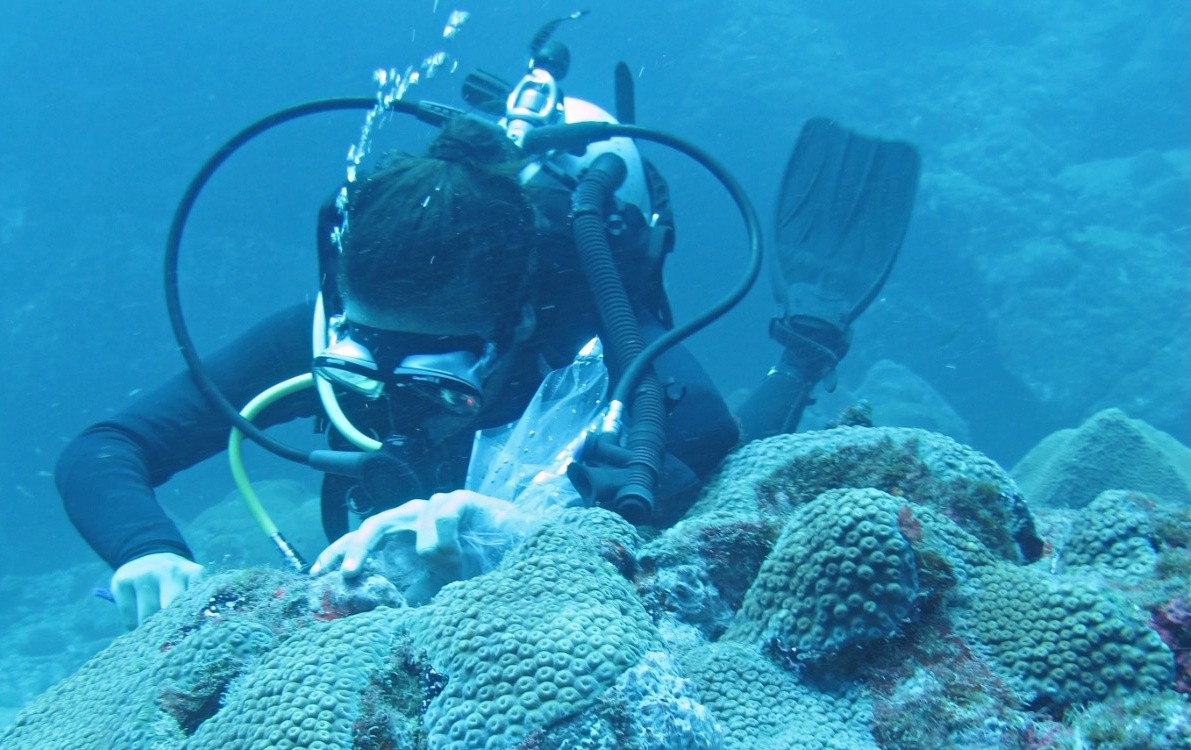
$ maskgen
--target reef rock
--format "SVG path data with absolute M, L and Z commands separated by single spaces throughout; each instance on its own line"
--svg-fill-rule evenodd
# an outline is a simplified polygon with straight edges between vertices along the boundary
M 1191 450 L 1167 434 L 1114 408 L 1099 412 L 1075 429 L 1061 430 L 1045 438 L 1011 470 L 1030 503 L 1040 506 L 1081 508 L 1105 490 L 1131 490 L 1154 495 L 1170 503 L 1191 506 Z
M 904 365 L 883 358 L 869 368 L 855 393 L 856 397 L 872 404 L 872 420 L 875 425 L 919 428 L 946 435 L 963 444 L 970 438 L 970 428 L 966 422 L 931 384 Z

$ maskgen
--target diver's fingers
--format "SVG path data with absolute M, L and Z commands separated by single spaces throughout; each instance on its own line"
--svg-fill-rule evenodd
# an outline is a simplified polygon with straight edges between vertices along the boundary
M 421 556 L 443 556 L 456 559 L 462 554 L 458 531 L 461 519 L 470 507 L 473 494 L 468 491 L 461 490 L 432 495 L 419 517 L 417 524 L 416 553 Z
M 343 557 L 348 534 L 334 541 L 323 550 L 316 559 L 310 569 L 310 575 L 319 575 L 332 569 L 338 566 Z
M 427 502 L 423 500 L 411 500 L 398 507 L 383 512 L 366 519 L 358 530 L 344 537 L 345 543 L 341 570 L 345 576 L 352 577 L 359 574 L 368 554 L 377 547 L 386 536 L 400 531 L 413 530 L 418 515 Z
M 136 579 L 134 583 L 136 602 L 136 611 L 137 625 L 143 624 L 147 618 L 162 608 L 160 581 L 157 577 L 141 576 Z
M 159 598 L 161 608 L 165 608 L 186 590 L 190 582 L 184 575 L 179 572 L 179 574 L 167 576 L 162 579 L 160 583 Z
M 203 570 L 202 566 L 174 552 L 156 552 L 139 557 L 122 564 L 113 573 L 110 588 L 122 618 L 129 628 L 135 628 L 155 612 L 168 605 L 200 577 Z
M 134 582 L 130 579 L 113 581 L 111 590 L 122 620 L 127 630 L 133 630 L 138 626 L 137 615 L 137 596 Z

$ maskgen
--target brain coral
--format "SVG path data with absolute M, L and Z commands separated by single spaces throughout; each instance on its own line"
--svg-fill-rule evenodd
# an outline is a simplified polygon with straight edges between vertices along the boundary
M 849 645 L 869 642 L 893 635 L 915 612 L 918 578 L 914 552 L 898 528 L 898 513 L 904 502 L 876 489 L 829 491 L 798 507 L 790 516 L 782 536 L 763 565 L 739 612 L 724 638 L 752 642 L 776 640 L 782 648 L 808 657 L 834 653 Z
M 742 516 L 785 517 L 802 504 L 833 488 L 875 488 L 935 509 L 952 518 L 998 556 L 1008 559 L 1037 560 L 1043 545 L 1036 535 L 1032 518 L 1014 482 L 999 466 L 983 455 L 944 436 L 911 428 L 840 427 L 836 429 L 778 436 L 749 443 L 729 456 L 687 518 L 718 510 Z

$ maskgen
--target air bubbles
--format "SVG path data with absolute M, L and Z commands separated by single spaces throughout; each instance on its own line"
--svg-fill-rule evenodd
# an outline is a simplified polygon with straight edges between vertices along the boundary
M 442 33 L 442 38 L 447 39 L 453 39 L 470 16 L 470 12 L 458 10 L 453 10 L 450 14 Z
M 410 89 L 426 79 L 431 79 L 441 70 L 446 69 L 448 73 L 455 73 L 460 63 L 444 50 L 438 50 L 423 58 L 418 66 L 408 66 L 402 71 L 395 67 L 379 68 L 373 71 L 372 78 L 377 87 L 376 102 L 365 118 L 358 141 L 349 148 L 346 161 L 346 183 L 339 191 L 335 204 L 341 219 L 340 224 L 331 231 L 331 239 L 341 253 L 343 249 L 342 242 L 347 232 L 348 223 L 349 195 L 347 187 L 357 181 L 362 161 L 371 151 L 374 128 L 379 130 L 392 114 L 393 103 L 403 99 Z M 471 15 L 467 11 L 453 10 L 448 16 L 441 38 L 448 40 L 454 39 Z M 411 42 L 417 38 L 411 28 Z M 436 0 L 433 11 L 437 14 L 438 4 Z
M 426 79 L 433 78 L 438 69 L 442 67 L 453 59 L 445 52 L 440 50 L 424 59 L 421 65 L 421 70 L 424 72 Z

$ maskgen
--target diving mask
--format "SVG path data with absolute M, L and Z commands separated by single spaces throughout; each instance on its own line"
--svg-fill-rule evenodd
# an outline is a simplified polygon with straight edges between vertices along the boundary
M 449 336 L 414 333 L 375 328 L 348 321 L 341 315 L 330 319 L 327 345 L 313 360 L 315 374 L 374 400 L 387 392 L 391 396 L 412 396 L 428 401 L 450 413 L 462 416 L 473 416 L 481 410 L 483 384 L 494 368 L 498 357 L 496 344 L 478 336 Z

